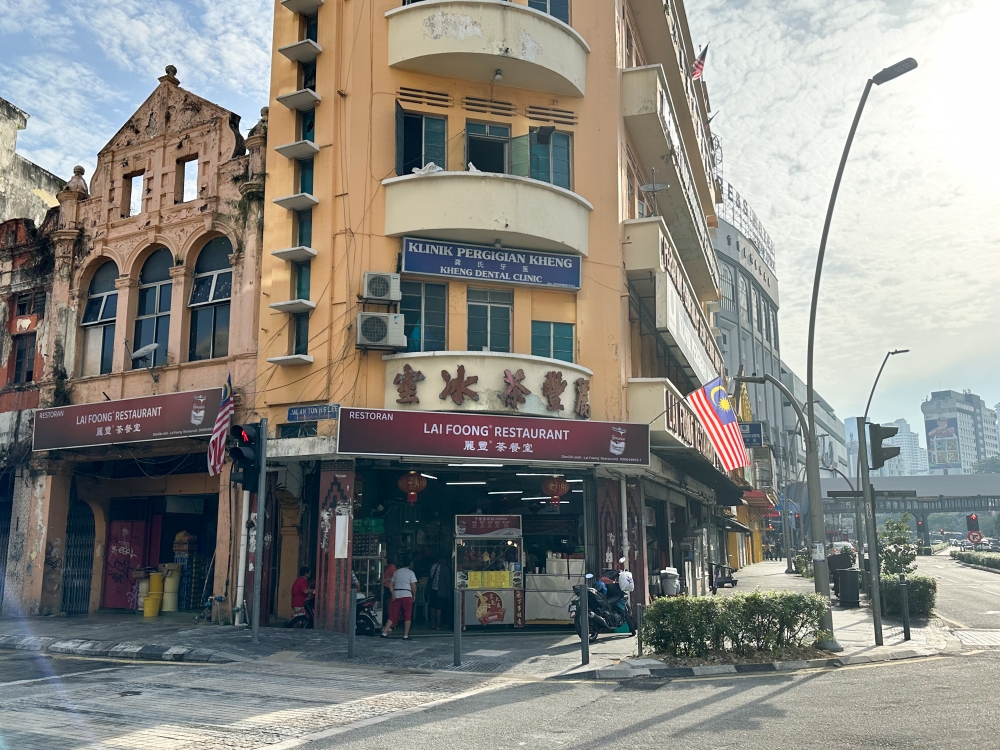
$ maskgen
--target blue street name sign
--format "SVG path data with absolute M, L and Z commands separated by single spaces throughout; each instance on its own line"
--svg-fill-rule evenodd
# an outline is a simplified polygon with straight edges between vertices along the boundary
M 749 448 L 760 447 L 764 447 L 762 422 L 751 422 L 749 423 L 741 423 L 740 426 L 745 447 Z
M 402 271 L 406 273 L 482 281 L 579 290 L 581 282 L 581 261 L 580 256 L 515 249 L 468 245 L 406 237 L 403 241 L 403 256 Z
M 334 420 L 339 418 L 340 404 L 324 404 L 322 405 L 294 407 L 289 407 L 287 413 L 287 422 L 301 422 L 325 420 Z

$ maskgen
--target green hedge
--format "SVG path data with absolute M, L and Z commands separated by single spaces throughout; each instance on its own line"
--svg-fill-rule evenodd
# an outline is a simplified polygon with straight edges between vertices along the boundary
M 1000 553 L 986 552 L 978 552 L 974 551 L 966 552 L 952 551 L 951 556 L 958 561 L 990 568 L 1000 569 Z
M 794 572 L 805 577 L 812 577 L 812 560 L 810 555 L 806 552 L 799 552 L 792 558 Z
M 906 577 L 908 592 L 908 606 L 910 617 L 929 617 L 936 601 L 937 581 L 932 577 L 920 575 L 911 575 Z M 902 608 L 898 576 L 891 576 L 883 575 L 881 579 L 881 593 L 884 600 L 886 614 L 898 616 L 902 614 Z
M 802 594 L 784 591 L 739 594 L 729 597 L 665 597 L 657 599 L 646 608 L 643 625 L 643 640 L 658 653 L 676 656 L 699 657 L 728 651 L 745 654 L 814 642 L 818 636 L 822 617 L 827 607 L 826 599 L 814 594 Z

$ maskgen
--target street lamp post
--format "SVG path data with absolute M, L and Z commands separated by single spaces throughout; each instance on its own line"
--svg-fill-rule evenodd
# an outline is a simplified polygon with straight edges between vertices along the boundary
M 916 68 L 918 63 L 912 58 L 907 58 L 874 75 L 867 81 L 847 138 L 832 190 L 819 247 L 811 299 L 807 347 L 807 385 L 806 402 L 808 413 L 808 429 L 810 437 L 807 441 L 807 486 L 810 508 L 810 519 L 814 545 L 814 575 L 815 591 L 829 601 L 830 587 L 829 571 L 825 553 L 825 527 L 820 486 L 820 472 L 815 419 L 814 362 L 815 329 L 820 281 L 828 236 L 835 204 L 851 146 L 872 85 L 881 85 Z M 821 626 L 825 630 L 832 632 L 832 612 L 828 607 Z

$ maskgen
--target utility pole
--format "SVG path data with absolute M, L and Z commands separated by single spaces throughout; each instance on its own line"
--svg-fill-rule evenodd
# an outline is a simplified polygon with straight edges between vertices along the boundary
M 857 418 L 859 461 L 861 468 L 861 479 L 866 511 L 869 553 L 870 587 L 869 594 L 872 606 L 875 641 L 876 646 L 883 646 L 883 639 L 881 613 L 880 578 L 880 563 L 878 553 L 877 532 L 875 518 L 875 504 L 870 477 L 865 418 Z M 859 550 L 859 563 L 861 554 Z
M 267 445 L 267 418 L 262 418 L 259 423 L 259 444 L 260 448 L 258 460 L 259 469 L 257 487 L 257 523 L 255 531 L 256 549 L 254 559 L 254 564 L 253 618 L 251 622 L 252 640 L 255 644 L 259 642 L 259 632 L 261 616 L 261 589 L 263 577 L 262 573 L 263 567 L 266 563 L 264 552 L 264 534 L 267 474 L 266 469 Z

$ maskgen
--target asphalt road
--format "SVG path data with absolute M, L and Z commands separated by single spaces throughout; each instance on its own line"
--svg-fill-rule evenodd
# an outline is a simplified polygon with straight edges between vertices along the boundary
M 908 662 L 894 662 L 785 676 L 703 679 L 670 682 L 650 680 L 627 685 L 585 683 L 531 682 L 498 688 L 332 736 L 304 746 L 310 750 L 335 747 L 347 750 L 383 750 L 390 747 L 423 750 L 512 749 L 630 750 L 667 747 L 677 750 L 699 750 L 725 748 L 783 748 L 920 749 L 996 747 L 993 731 L 1000 719 L 1000 702 L 983 697 L 983 686 L 1000 682 L 1000 651 L 969 656 L 951 656 Z
M 0 686 L 12 687 L 14 685 L 46 682 L 61 677 L 98 671 L 106 671 L 113 668 L 120 668 L 120 664 L 105 660 L 41 655 L 29 652 L 0 652 Z
M 918 573 L 937 578 L 938 582 L 936 612 L 951 628 L 1000 629 L 1000 573 L 992 573 L 962 566 L 946 555 L 936 555 L 931 557 L 921 557 L 917 559 Z

